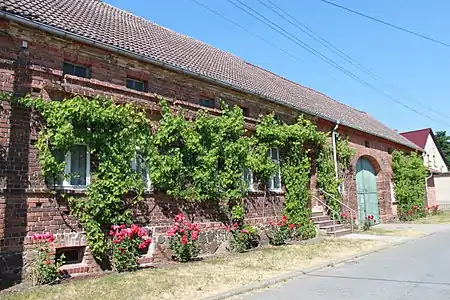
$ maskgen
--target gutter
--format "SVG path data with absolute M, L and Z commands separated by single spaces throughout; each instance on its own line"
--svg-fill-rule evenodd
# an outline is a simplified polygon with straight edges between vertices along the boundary
M 339 179 L 338 166 L 337 154 L 336 143 L 336 131 L 338 128 L 340 123 L 338 119 L 335 126 L 332 130 L 332 142 L 333 152 L 333 156 L 335 171 L 336 181 L 340 180 Z
M 219 80 L 170 64 L 122 49 L 116 46 L 113 46 L 106 43 L 96 41 L 93 39 L 84 37 L 80 35 L 71 33 L 71 32 L 40 23 L 31 20 L 3 10 L 0 10 L 0 17 L 18 23 L 22 25 L 40 30 L 54 35 L 90 45 L 144 62 L 159 66 L 172 71 L 180 72 L 195 78 L 224 87 L 232 89 L 236 91 L 256 96 L 295 110 L 304 113 L 335 123 L 339 120 L 334 120 L 319 113 L 311 112 L 299 109 L 298 107 L 289 103 L 281 101 L 275 98 L 270 97 L 245 89 L 241 88 L 229 83 Z M 362 132 L 402 145 L 415 150 L 423 151 L 422 149 L 412 147 L 389 138 L 376 134 L 368 132 L 354 126 L 347 124 L 342 124 L 345 126 L 356 130 Z
M 429 189 L 428 184 L 428 179 L 432 178 L 433 176 L 434 175 L 432 170 L 430 170 L 430 174 L 429 176 L 425 178 L 426 196 L 427 201 L 427 205 L 430 206 L 428 202 L 429 198 L 428 200 L 428 193 Z

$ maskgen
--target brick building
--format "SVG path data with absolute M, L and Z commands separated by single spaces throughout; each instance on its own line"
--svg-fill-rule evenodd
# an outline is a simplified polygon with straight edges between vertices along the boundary
M 75 94 L 90 96 L 102 95 L 120 102 L 131 102 L 144 105 L 157 116 L 159 109 L 155 96 L 161 96 L 193 112 L 202 107 L 216 115 L 219 98 L 244 109 L 247 129 L 253 128 L 259 115 L 273 112 L 283 120 L 291 123 L 300 113 L 311 117 L 322 131 L 330 131 L 338 125 L 337 132 L 347 136 L 356 154 L 344 185 L 344 199 L 349 206 L 361 212 L 357 199 L 364 194 L 357 188 L 358 174 L 369 173 L 374 181 L 375 208 L 383 220 L 392 219 L 393 213 L 391 150 L 398 149 L 407 151 L 418 150 L 417 146 L 365 113 L 342 104 L 318 92 L 285 79 L 206 44 L 164 28 L 97 0 L 0 0 L 0 90 L 18 96 L 30 94 L 56 100 Z M 30 251 L 30 237 L 34 232 L 51 231 L 57 235 L 56 247 L 70 256 L 71 272 L 94 272 L 100 270 L 90 256 L 80 224 L 70 213 L 66 203 L 50 193 L 40 172 L 35 144 L 38 134 L 34 118 L 29 110 L 3 101 L 0 113 L 0 269 L 0 277 L 20 276 Z M 140 215 L 155 232 L 155 243 L 150 247 L 147 262 L 164 257 L 158 243 L 164 238 L 156 235 L 164 230 L 180 205 L 161 193 L 150 191 L 145 195 L 149 210 Z M 262 191 L 252 191 L 247 200 L 248 222 L 260 223 L 280 212 L 283 206 L 283 189 L 274 188 L 270 196 L 271 203 L 263 202 Z M 79 180 L 61 183 L 64 189 L 83 194 L 83 186 L 89 184 L 89 155 L 84 148 L 78 147 L 67 156 L 69 163 L 67 168 L 76 168 L 83 175 Z M 190 212 L 205 229 L 213 229 L 222 225 L 206 207 Z M 214 252 L 223 235 L 212 232 L 202 237 L 204 251 Z M 315 175 L 311 179 L 311 188 L 315 187 Z M 321 205 L 313 199 L 312 207 Z

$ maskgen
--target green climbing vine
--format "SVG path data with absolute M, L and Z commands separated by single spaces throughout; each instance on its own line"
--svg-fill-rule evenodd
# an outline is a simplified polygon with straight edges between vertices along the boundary
M 409 220 L 423 216 L 423 209 L 426 189 L 425 180 L 427 172 L 422 159 L 417 153 L 413 152 L 408 154 L 398 151 L 394 151 L 392 155 L 392 165 L 394 176 L 394 185 L 396 201 L 398 205 L 397 209 L 398 213 L 398 217 L 402 220 Z
M 49 101 L 39 98 L 26 97 L 19 100 L 21 104 L 34 109 L 41 114 L 45 122 L 39 134 L 37 145 L 40 152 L 40 162 L 43 174 L 49 180 L 54 182 L 63 174 L 65 163 L 59 159 L 57 153 L 66 153 L 71 150 L 74 145 L 81 144 L 87 145 L 92 159 L 91 182 L 86 191 L 87 199 L 71 199 L 69 203 L 75 215 L 80 219 L 86 232 L 90 249 L 97 260 L 105 257 L 107 253 L 107 242 L 105 234 L 111 224 L 129 224 L 132 220 L 131 206 L 136 202 L 143 191 L 143 181 L 141 175 L 132 169 L 130 162 L 134 159 L 137 149 L 147 149 L 150 125 L 144 112 L 136 107 L 128 104 L 124 105 L 117 105 L 108 100 L 100 98 L 89 99 L 79 96 L 60 101 Z M 135 197 L 126 197 L 131 193 Z
M 355 154 L 354 150 L 350 147 L 347 139 L 338 136 L 336 140 L 336 150 L 338 165 L 338 179 L 336 178 L 336 174 L 333 155 L 333 151 L 330 146 L 326 145 L 322 148 L 316 161 L 317 163 L 317 184 L 320 189 L 327 191 L 323 195 L 328 204 L 335 212 L 330 216 L 333 218 L 339 218 L 339 213 L 341 209 L 339 201 L 342 201 L 342 196 L 339 190 L 339 187 L 343 181 L 342 175 L 348 168 L 352 159 Z
M 309 222 L 311 215 L 309 204 L 311 196 L 309 187 L 311 167 L 311 157 L 316 155 L 325 143 L 326 139 L 326 135 L 318 130 L 316 126 L 310 121 L 304 118 L 300 117 L 295 124 L 289 125 L 280 122 L 275 119 L 272 114 L 263 118 L 257 128 L 254 136 L 255 142 L 252 157 L 252 169 L 254 173 L 259 179 L 260 182 L 267 182 L 271 175 L 280 168 L 286 190 L 285 201 L 285 214 L 288 218 L 289 223 L 301 225 L 300 234 L 302 238 L 309 238 L 315 235 L 314 225 Z M 274 163 L 267 154 L 271 148 L 277 147 L 282 155 L 280 166 Z
M 26 97 L 19 100 L 21 104 L 34 109 L 43 117 L 44 121 L 37 143 L 42 171 L 49 183 L 61 181 L 66 162 L 59 158 L 77 145 L 82 144 L 88 147 L 92 162 L 91 181 L 86 190 L 86 198 L 80 199 L 71 198 L 69 202 L 74 213 L 82 223 L 87 235 L 90 249 L 97 259 L 105 258 L 108 253 L 108 242 L 105 235 L 111 224 L 130 224 L 132 220 L 132 208 L 142 197 L 145 185 L 142 175 L 133 169 L 131 162 L 139 155 L 148 168 L 153 187 L 179 199 L 192 203 L 199 202 L 226 203 L 242 205 L 241 200 L 247 194 L 248 188 L 243 174 L 246 169 L 251 170 L 257 183 L 265 185 L 274 173 L 281 172 L 286 191 L 285 213 L 290 223 L 302 225 L 300 232 L 301 238 L 309 238 L 315 235 L 314 225 L 310 223 L 311 212 L 308 205 L 311 197 L 309 187 L 312 159 L 319 159 L 323 186 L 337 187 L 334 177 L 334 169 L 329 165 L 330 151 L 326 144 L 326 134 L 319 131 L 311 121 L 301 117 L 291 126 L 276 120 L 272 114 L 262 118 L 253 135 L 248 135 L 244 127 L 245 123 L 242 111 L 239 107 L 230 108 L 223 104 L 221 116 L 211 116 L 201 109 L 191 120 L 180 108 L 170 108 L 165 100 L 160 100 L 162 117 L 159 121 L 152 124 L 143 109 L 130 104 L 118 105 L 107 99 L 76 96 L 62 101 L 49 101 L 39 98 Z M 344 167 L 352 155 L 347 146 L 338 142 L 339 160 Z M 280 161 L 274 162 L 269 154 L 272 148 L 279 148 Z
M 230 108 L 223 104 L 221 117 L 212 117 L 202 110 L 198 112 L 194 120 L 188 121 L 181 110 L 173 112 L 165 101 L 161 101 L 162 111 L 162 118 L 153 136 L 149 158 L 151 179 L 154 187 L 176 198 L 193 202 L 212 201 L 233 201 L 243 198 L 246 194 L 247 190 L 243 174 L 244 169 L 248 164 L 248 155 L 251 140 L 245 135 L 243 111 L 238 107 Z

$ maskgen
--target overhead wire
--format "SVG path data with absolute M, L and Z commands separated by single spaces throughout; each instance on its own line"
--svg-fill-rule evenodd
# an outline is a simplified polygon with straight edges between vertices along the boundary
M 446 42 L 433 38 L 417 32 L 401 27 L 374 17 L 346 7 L 327 0 L 318 0 L 320 1 L 330 5 L 341 9 L 374 21 L 387 26 L 407 33 L 435 43 L 450 48 L 450 44 Z
M 426 115 L 393 97 L 382 90 L 381 90 L 343 67 L 334 61 L 313 48 L 288 31 L 269 19 L 246 4 L 239 0 L 226 0 L 231 4 L 247 14 L 261 22 L 279 34 L 300 46 L 300 47 L 304 49 L 325 62 L 344 73 L 348 76 L 362 84 L 374 90 L 400 105 L 417 114 L 430 120 L 444 125 L 450 128 L 450 125 L 446 123 Z M 246 28 L 221 14 L 215 10 L 208 7 L 197 0 L 191 0 L 204 8 L 225 19 L 240 28 L 248 32 L 252 32 Z M 269 41 L 263 37 L 263 41 L 267 42 Z M 270 45 L 276 45 L 271 42 L 269 40 Z M 251 34 L 260 37 L 260 36 L 253 33 Z M 276 47 L 280 50 L 282 48 Z M 281 51 L 285 53 L 285 50 Z
M 224 19 L 230 23 L 250 34 L 254 36 L 268 44 L 287 55 L 296 60 L 302 63 L 304 63 L 304 61 L 300 58 L 289 52 L 281 48 L 274 43 L 265 38 L 258 34 L 248 29 L 244 26 L 221 14 L 217 11 L 210 7 L 205 5 L 199 1 L 197 0 L 190 0 L 195 3 L 214 14 Z
M 437 123 L 450 127 L 450 125 L 446 123 L 431 117 L 402 102 L 395 98 L 356 75 L 350 71 L 349 71 L 334 61 L 308 45 L 297 37 L 280 26 L 271 20 L 255 10 L 251 7 L 244 3 L 240 0 L 226 0 L 230 3 L 239 9 L 276 31 L 279 32 L 281 31 L 283 36 L 284 36 L 315 56 L 324 61 L 328 64 L 339 70 L 355 80 L 368 87 L 369 87 L 400 105 L 414 112 L 419 115 Z
M 445 115 L 438 111 L 428 106 L 424 103 L 420 101 L 409 95 L 409 93 L 401 90 L 401 89 L 386 81 L 381 78 L 375 73 L 361 64 L 357 62 L 349 55 L 315 32 L 306 25 L 301 22 L 296 18 L 271 0 L 267 0 L 268 3 L 273 6 L 271 7 L 262 0 L 256 0 L 261 4 L 297 28 L 345 60 L 354 66 L 370 76 L 374 79 L 379 81 L 391 89 L 400 93 L 405 94 L 405 98 L 420 105 L 430 111 L 446 119 L 450 119 L 450 117 Z M 289 19 L 285 18 L 286 15 Z

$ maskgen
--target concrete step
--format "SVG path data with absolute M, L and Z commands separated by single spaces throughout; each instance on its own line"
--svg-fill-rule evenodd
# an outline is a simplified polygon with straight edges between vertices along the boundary
M 327 233 L 333 232 L 344 229 L 348 229 L 342 224 L 337 224 L 335 225 L 331 224 L 331 225 L 321 227 L 320 230 L 322 230 L 326 232 Z
M 330 220 L 329 216 L 323 215 L 319 216 L 315 216 L 311 217 L 312 221 L 315 223 L 322 221 L 325 221 Z
M 340 229 L 332 232 L 327 232 L 327 235 L 330 236 L 337 237 L 345 235 L 350 234 L 352 233 L 351 229 L 345 228 L 344 229 Z
M 331 226 L 333 226 L 333 220 L 331 220 L 328 218 L 327 220 L 323 220 L 316 222 L 314 222 L 315 225 L 319 227 L 319 229 L 327 228 Z M 339 225 L 339 223 L 336 223 L 336 225 Z
M 315 217 L 326 216 L 323 211 L 312 211 L 312 217 Z

